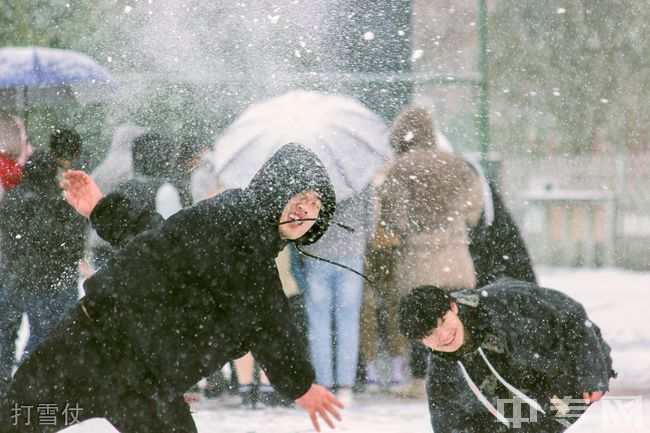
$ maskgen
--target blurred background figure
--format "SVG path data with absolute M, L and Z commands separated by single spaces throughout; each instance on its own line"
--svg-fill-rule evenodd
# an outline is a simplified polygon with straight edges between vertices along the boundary
M 133 177 L 132 148 L 134 140 L 148 132 L 148 128 L 141 127 L 132 123 L 127 123 L 118 127 L 114 132 L 109 150 L 105 158 L 92 172 L 92 176 L 102 191 L 111 192 L 117 184 Z
M 0 112 L 0 201 L 5 191 L 15 187 L 19 182 L 22 176 L 24 163 L 31 152 L 31 147 L 27 142 L 26 131 L 23 123 L 19 117 Z
M 174 185 L 168 181 L 173 167 L 175 151 L 174 142 L 159 133 L 149 132 L 136 138 L 133 143 L 132 151 L 133 177 L 120 183 L 115 187 L 114 191 L 120 191 L 134 203 L 145 209 L 158 212 L 165 219 L 172 215 L 182 208 L 180 194 Z
M 195 201 L 192 194 L 192 176 L 197 168 L 199 168 L 203 162 L 205 156 L 210 149 L 210 143 L 197 135 L 191 134 L 187 134 L 182 137 L 175 149 L 175 156 L 172 167 L 169 174 L 169 180 L 177 190 L 179 194 L 182 207 L 187 207 L 192 205 Z
M 256 365 L 253 355 L 250 352 L 234 361 L 238 385 L 238 393 L 241 399 L 242 406 L 248 408 L 255 408 L 258 404 L 263 405 L 272 405 L 268 397 L 274 389 L 263 370 Z M 254 383 L 257 375 L 258 383 Z
M 5 290 L 0 317 L 0 350 L 2 354 L 1 376 L 5 384 L 10 380 L 15 356 L 15 342 L 22 315 L 27 314 L 30 332 L 24 356 L 28 355 L 44 337 L 46 333 L 56 325 L 66 310 L 74 304 L 78 296 L 79 261 L 83 254 L 85 233 L 87 229 L 87 221 L 73 210 L 63 198 L 59 182 L 59 174 L 72 167 L 81 154 L 82 142 L 78 133 L 68 129 L 59 129 L 50 135 L 49 149 L 36 151 L 26 162 L 23 177 L 19 185 L 6 193 L 0 205 L 0 225 L 2 257 L 1 266 Z
M 17 117 L 0 112 L 0 204 L 5 192 L 17 186 L 23 175 L 23 166 L 28 155 L 28 147 L 25 128 L 21 120 Z M 0 395 L 2 395 L 7 386 L 7 382 L 10 375 L 14 359 L 14 354 L 10 347 L 5 347 L 5 338 L 0 341 Z M 0 266 L 0 316 L 10 316 L 10 310 L 6 305 L 7 301 L 2 272 L 2 266 Z M 12 334 L 13 325 L 9 325 L 9 317 L 7 317 L 7 334 Z M 0 231 L 0 265 L 2 262 L 2 235 Z M 18 316 L 15 326 L 17 330 L 20 319 Z M 0 327 L 0 333 L 5 334 L 5 330 Z

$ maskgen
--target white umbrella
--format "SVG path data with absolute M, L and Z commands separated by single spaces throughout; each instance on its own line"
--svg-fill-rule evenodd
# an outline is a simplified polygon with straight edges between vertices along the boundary
M 246 186 L 263 163 L 283 145 L 290 142 L 299 142 L 315 152 L 328 170 L 338 200 L 344 200 L 359 191 L 369 183 L 376 172 L 387 163 L 390 150 L 388 139 L 388 127 L 381 118 L 354 98 L 343 96 L 304 91 L 294 91 L 249 107 L 218 139 L 215 145 L 214 160 L 215 172 L 221 183 L 228 188 Z

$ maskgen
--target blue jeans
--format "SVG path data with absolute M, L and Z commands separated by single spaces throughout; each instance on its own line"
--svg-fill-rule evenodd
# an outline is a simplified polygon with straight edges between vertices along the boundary
M 363 281 L 361 277 L 349 271 L 330 264 L 307 258 L 304 264 L 304 268 L 307 284 L 305 300 L 309 326 L 309 338 L 311 359 L 316 371 L 316 382 L 324 386 L 331 387 L 335 385 L 352 387 L 355 383 L 359 346 L 359 318 L 362 295 Z M 360 272 L 363 270 L 363 257 L 333 257 L 332 260 L 350 267 Z M 336 354 L 333 358 L 333 342 L 336 342 Z M 334 372 L 334 365 L 336 365 L 336 379 Z M 334 327 L 331 326 L 334 318 Z

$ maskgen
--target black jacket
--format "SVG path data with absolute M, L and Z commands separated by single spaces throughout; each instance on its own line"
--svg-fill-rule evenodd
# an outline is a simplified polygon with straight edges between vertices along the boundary
M 486 219 L 485 211 L 476 227 L 470 231 L 470 241 L 469 246 L 475 270 L 477 281 L 476 288 L 492 283 L 502 277 L 510 277 L 520 280 L 535 283 L 536 279 L 531 261 L 523 238 L 512 216 L 491 181 L 489 186 L 492 199 L 494 214 L 493 220 L 489 225 Z
M 138 203 L 143 207 L 155 211 L 157 207 L 156 204 L 156 198 L 160 188 L 167 181 L 163 178 L 157 178 L 143 177 L 135 177 L 126 181 L 122 182 L 116 187 L 114 191 L 122 194 L 130 201 L 134 203 Z
M 540 404 L 547 415 L 538 414 L 538 422 L 525 424 L 522 429 L 513 431 L 563 431 L 566 427 L 554 420 L 557 411 L 549 404 L 552 396 L 579 398 L 583 392 L 607 391 L 610 377 L 615 377 L 609 347 L 602 338 L 599 328 L 589 320 L 582 306 L 574 300 L 560 292 L 507 278 L 480 289 L 455 293 L 460 319 L 474 344 L 452 353 L 431 352 L 428 376 L 428 394 L 432 426 L 437 433 L 458 432 L 507 431 L 476 397 L 463 374 L 459 361 L 472 380 L 496 408 L 495 398 L 509 399 L 513 396 L 491 372 L 478 351 L 479 347 L 497 372 L 509 383 Z
M 282 147 L 259 171 L 246 189 L 228 190 L 216 197 L 180 211 L 162 223 L 160 216 L 127 201 L 123 195 L 111 194 L 101 200 L 92 213 L 91 220 L 100 235 L 114 244 L 125 244 L 124 248 L 85 283 L 86 295 L 82 302 L 93 319 L 109 340 L 128 345 L 136 363 L 147 367 L 165 389 L 181 392 L 233 359 L 251 350 L 279 391 L 294 399 L 304 394 L 314 380 L 314 373 L 295 327 L 278 275 L 274 259 L 287 242 L 279 238 L 278 223 L 282 210 L 292 196 L 306 189 L 315 189 L 323 201 L 319 220 L 301 242 L 316 241 L 326 228 L 335 207 L 335 196 L 327 173 L 315 155 L 301 146 L 293 144 Z
M 19 185 L 6 193 L 0 205 L 0 226 L 3 281 L 9 290 L 20 290 L 47 293 L 68 289 L 78 281 L 78 263 L 83 254 L 85 232 L 88 224 L 64 199 L 57 178 L 57 165 L 52 155 L 45 151 L 37 151 L 31 156 L 26 165 L 23 179 Z

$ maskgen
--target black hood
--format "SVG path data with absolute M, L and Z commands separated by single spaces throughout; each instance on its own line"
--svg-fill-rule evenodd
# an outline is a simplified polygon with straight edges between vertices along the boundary
M 258 211 L 265 223 L 277 225 L 285 206 L 294 195 L 311 188 L 317 192 L 321 200 L 321 207 L 318 219 L 309 232 L 293 242 L 304 245 L 309 244 L 317 241 L 325 232 L 334 213 L 336 204 L 335 194 L 328 174 L 322 163 L 314 153 L 298 143 L 289 143 L 280 148 L 258 171 L 245 190 L 247 194 L 251 195 L 258 206 Z

